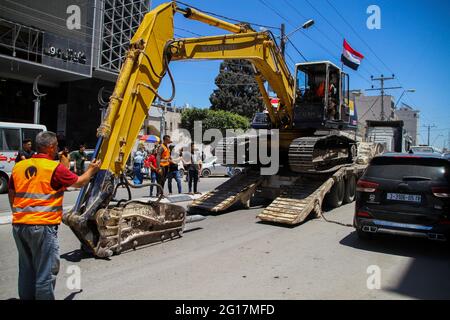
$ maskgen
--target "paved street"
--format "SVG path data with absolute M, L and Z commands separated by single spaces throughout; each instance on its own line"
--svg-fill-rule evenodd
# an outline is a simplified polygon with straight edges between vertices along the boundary
M 405 299 L 450 298 L 450 250 L 443 244 L 407 238 L 382 237 L 372 241 L 359 241 L 352 228 L 326 222 L 320 218 L 292 228 L 261 223 L 254 217 L 261 209 L 261 203 L 254 203 L 249 211 L 236 206 L 224 214 L 208 216 L 206 220 L 188 225 L 183 238 L 159 244 L 144 247 L 112 257 L 109 261 L 82 255 L 76 238 L 66 226 L 59 228 L 61 267 L 56 290 L 57 299 Z M 10 225 L 0 225 L 0 299 L 17 298 L 17 256 Z M 350 204 L 326 213 L 327 218 L 351 224 L 354 204 Z M 68 267 L 73 265 L 80 266 L 82 292 L 67 289 Z M 368 290 L 367 285 L 367 268 L 372 265 L 379 266 L 381 273 L 381 289 Z M 201 189 L 210 188 L 222 182 L 224 178 L 208 178 L 201 181 Z M 74 195 L 66 196 L 66 205 L 73 203 Z

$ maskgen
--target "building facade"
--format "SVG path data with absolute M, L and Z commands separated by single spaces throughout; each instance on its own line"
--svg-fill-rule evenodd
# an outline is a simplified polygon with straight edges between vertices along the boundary
M 358 120 L 358 131 L 360 136 L 364 137 L 366 132 L 366 120 L 396 120 L 395 109 L 395 104 L 393 96 L 386 95 L 382 98 L 381 96 L 367 96 L 361 91 L 350 91 L 350 99 L 354 101 L 357 112 Z
M 19 1 L 7 0 L 0 0 L 0 121 L 32 123 L 34 118 L 34 101 L 39 92 L 46 95 L 39 98 L 40 110 L 40 123 L 46 125 L 49 130 L 57 132 L 65 144 L 72 148 L 81 143 L 86 143 L 91 147 L 95 145 L 97 128 L 101 120 L 101 107 L 99 103 L 101 93 L 112 92 L 129 44 L 130 39 L 137 29 L 144 16 L 150 10 L 151 0 L 23 0 Z M 102 100 L 107 100 L 106 93 Z
M 418 135 L 419 133 L 418 129 L 420 124 L 419 125 L 420 115 L 420 111 L 415 109 L 408 105 L 403 103 L 403 105 L 398 109 L 394 111 L 396 115 L 399 120 L 403 120 L 404 124 L 404 127 L 411 137 L 413 145 L 419 145 L 419 139 Z

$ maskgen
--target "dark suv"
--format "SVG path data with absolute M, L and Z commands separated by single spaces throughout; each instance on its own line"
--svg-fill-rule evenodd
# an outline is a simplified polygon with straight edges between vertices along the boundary
M 389 153 L 374 158 L 357 184 L 357 188 L 354 225 L 360 238 L 367 238 L 376 233 L 386 233 L 422 237 L 440 241 L 450 240 L 450 191 L 449 186 L 450 162 L 442 156 L 430 154 L 414 155 L 408 154 Z

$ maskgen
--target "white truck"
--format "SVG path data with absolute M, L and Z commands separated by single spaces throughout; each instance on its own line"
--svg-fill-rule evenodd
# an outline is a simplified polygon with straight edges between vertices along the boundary
M 7 192 L 9 179 L 12 169 L 15 164 L 15 160 L 18 154 L 18 152 L 22 147 L 23 140 L 27 139 L 31 139 L 33 148 L 35 147 L 35 137 L 39 132 L 47 130 L 46 126 L 37 124 L 20 123 L 4 122 L 0 122 L 0 193 L 3 193 Z

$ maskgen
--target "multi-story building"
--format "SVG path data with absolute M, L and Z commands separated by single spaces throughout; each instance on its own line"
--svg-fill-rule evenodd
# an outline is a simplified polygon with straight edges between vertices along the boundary
M 45 1 L 27 0 L 0 0 L 0 121 L 25 122 L 33 122 L 34 114 L 34 101 L 36 97 L 33 93 L 38 91 L 47 95 L 40 98 L 40 123 L 45 124 L 49 130 L 57 132 L 67 145 L 74 147 L 80 143 L 95 144 L 96 137 L 95 133 L 101 118 L 101 112 L 98 100 L 99 93 L 103 87 L 105 92 L 111 92 L 127 50 L 129 41 L 150 8 L 151 0 L 49 0 Z
M 393 96 L 385 95 L 382 99 L 382 96 L 367 96 L 361 91 L 350 91 L 350 99 L 354 101 L 357 112 L 358 120 L 358 129 L 360 135 L 364 137 L 366 130 L 366 121 L 369 120 L 396 120 L 395 109 L 395 104 Z
M 155 105 L 150 109 L 148 118 L 146 120 L 142 129 L 143 134 L 151 134 L 159 136 L 163 134 L 167 134 L 173 136 L 180 129 L 181 121 L 181 115 L 182 109 L 170 106 L 159 106 Z
M 420 111 L 413 108 L 407 104 L 403 103 L 401 107 L 394 112 L 399 120 L 403 120 L 404 124 L 404 127 L 411 137 L 413 145 L 419 145 L 418 133 L 419 135 L 418 129 L 419 127 Z

